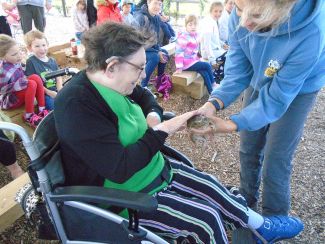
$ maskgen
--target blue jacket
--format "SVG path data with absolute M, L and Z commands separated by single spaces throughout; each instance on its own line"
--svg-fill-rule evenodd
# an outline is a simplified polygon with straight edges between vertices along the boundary
M 256 130 L 279 119 L 286 111 L 291 103 L 298 94 L 304 94 L 316 92 L 325 85 L 325 5 L 324 0 L 298 0 L 292 11 L 289 21 L 281 25 L 276 29 L 269 32 L 250 32 L 245 28 L 239 26 L 239 18 L 234 10 L 231 15 L 229 26 L 229 40 L 230 49 L 228 52 L 225 67 L 225 77 L 220 86 L 212 92 L 211 98 L 220 98 L 226 107 L 231 103 L 249 86 L 259 93 L 259 97 L 239 113 L 231 116 L 231 120 L 237 124 L 239 130 Z

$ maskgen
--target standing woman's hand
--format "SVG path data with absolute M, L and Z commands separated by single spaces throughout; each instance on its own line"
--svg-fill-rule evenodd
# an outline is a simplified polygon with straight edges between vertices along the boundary
M 211 117 L 216 116 L 216 114 L 218 110 L 223 109 L 224 105 L 222 101 L 219 99 L 213 99 L 216 100 L 212 102 L 217 102 L 219 105 L 219 109 L 217 110 L 216 108 L 211 101 L 213 100 L 210 100 L 204 104 L 201 108 L 198 109 L 198 113 L 207 117 Z
M 216 116 L 216 111 L 217 113 L 216 109 L 212 103 L 208 102 L 206 102 L 202 107 L 198 109 L 199 114 L 203 115 L 207 117 L 211 117 Z
M 231 133 L 237 131 L 237 124 L 235 123 L 231 120 L 222 119 L 218 117 L 214 116 L 207 116 L 212 122 L 213 120 L 213 126 L 211 126 L 207 128 L 200 129 L 192 128 L 190 129 L 190 133 L 197 135 L 212 135 L 216 133 Z
M 178 131 L 186 128 L 186 124 L 187 120 L 194 116 L 198 114 L 198 112 L 196 109 L 195 111 L 191 111 L 175 117 L 169 120 L 163 122 L 154 127 L 154 129 L 163 131 L 171 135 Z

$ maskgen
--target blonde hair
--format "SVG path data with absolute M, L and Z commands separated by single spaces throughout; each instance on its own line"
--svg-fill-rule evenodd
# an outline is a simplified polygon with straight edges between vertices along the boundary
M 185 26 L 187 26 L 187 24 L 191 22 L 195 22 L 196 25 L 198 23 L 198 19 L 196 15 L 190 14 L 191 15 L 187 15 L 185 18 Z
M 44 33 L 40 31 L 36 30 L 30 30 L 32 31 L 27 32 L 24 37 L 24 40 L 27 47 L 29 47 L 33 44 L 31 43 L 36 39 L 45 39 L 48 45 L 48 41 Z
M 211 13 L 212 12 L 214 8 L 219 7 L 223 8 L 223 3 L 219 1 L 217 1 L 213 2 L 210 6 L 210 8 L 209 12 Z
M 0 34 L 0 58 L 2 59 L 7 53 L 9 49 L 16 45 L 17 45 L 17 43 L 13 38 L 9 36 L 4 34 Z
M 247 0 L 245 6 L 242 10 L 240 21 L 240 25 L 243 26 L 248 20 L 253 22 L 257 24 L 253 31 L 259 31 L 265 28 L 275 29 L 277 27 L 288 20 L 290 16 L 292 8 L 293 8 L 297 0 L 266 0 L 268 1 L 260 0 Z M 258 13 L 258 15 L 255 14 Z

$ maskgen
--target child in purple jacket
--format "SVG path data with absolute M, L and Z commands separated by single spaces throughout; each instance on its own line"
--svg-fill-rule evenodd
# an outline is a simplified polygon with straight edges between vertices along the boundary
M 214 79 L 212 71 L 212 67 L 209 63 L 200 61 L 200 57 L 198 56 L 199 50 L 199 40 L 197 32 L 196 33 L 198 18 L 194 15 L 188 15 L 185 19 L 185 31 L 178 33 L 176 45 L 175 59 L 176 67 L 176 73 L 180 73 L 184 70 L 189 71 L 195 71 L 199 73 L 203 78 L 206 86 L 209 93 L 210 94 L 215 86 L 217 86 Z

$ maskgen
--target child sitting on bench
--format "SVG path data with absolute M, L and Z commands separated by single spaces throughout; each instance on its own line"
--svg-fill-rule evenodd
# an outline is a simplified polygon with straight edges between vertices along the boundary
M 25 104 L 25 112 L 23 115 L 23 120 L 31 126 L 35 128 L 39 123 L 49 112 L 45 109 L 45 103 L 43 83 L 41 79 L 38 75 L 33 75 L 26 77 L 21 65 L 22 57 L 19 46 L 14 39 L 9 36 L 0 33 L 0 105 L 1 109 L 13 109 L 18 108 Z M 36 97 L 38 105 L 38 113 L 34 113 L 34 101 Z
M 62 81 L 62 77 L 58 77 L 54 79 L 50 79 L 46 80 L 45 75 L 50 72 L 60 69 L 55 59 L 47 56 L 48 50 L 48 43 L 47 39 L 43 33 L 37 30 L 32 30 L 25 34 L 25 37 L 24 37 L 26 45 L 29 51 L 32 52 L 32 56 L 29 57 L 26 62 L 26 75 L 30 75 L 35 74 L 39 75 L 43 80 L 44 87 L 45 93 L 45 103 L 46 109 L 50 110 L 54 110 L 54 99 L 57 94 L 57 92 L 61 90 L 63 82 Z
M 176 45 L 175 57 L 176 69 L 176 73 L 180 73 L 184 70 L 191 71 L 195 71 L 201 74 L 202 77 L 209 93 L 210 94 L 217 85 L 214 80 L 212 70 L 212 66 L 207 62 L 200 61 L 199 52 L 199 43 L 197 29 L 197 24 L 198 20 L 195 15 L 188 15 L 185 19 L 185 31 L 179 33 L 177 38 Z

